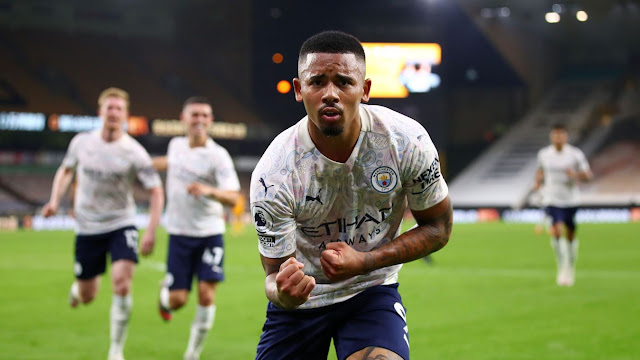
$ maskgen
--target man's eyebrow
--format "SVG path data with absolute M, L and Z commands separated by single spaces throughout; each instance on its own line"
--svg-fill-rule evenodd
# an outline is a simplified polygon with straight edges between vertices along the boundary
M 325 74 L 318 74 L 320 75 L 315 75 L 310 77 L 309 80 L 310 82 L 314 82 L 318 80 L 322 80 L 327 77 L 326 76 Z
M 350 76 L 341 74 L 337 74 L 336 77 L 342 81 L 353 82 L 355 82 L 355 78 Z
M 351 82 L 355 82 L 355 78 L 347 75 L 340 74 L 336 74 L 336 78 L 340 80 L 341 81 Z M 320 75 L 315 75 L 310 77 L 308 81 L 313 82 L 326 79 L 328 75 L 324 74 L 318 74 Z

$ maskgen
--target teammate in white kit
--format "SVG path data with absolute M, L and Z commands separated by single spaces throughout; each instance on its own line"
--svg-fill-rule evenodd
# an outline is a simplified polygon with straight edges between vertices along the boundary
M 551 232 L 552 236 L 551 243 L 556 255 L 558 269 L 557 276 L 557 284 L 561 286 L 573 286 L 575 279 L 575 266 L 578 249 L 578 240 L 576 236 L 576 228 L 575 217 L 579 204 L 579 193 L 578 182 L 592 179 L 592 174 L 584 153 L 579 149 L 567 143 L 568 137 L 567 131 L 564 125 L 559 124 L 553 126 L 550 133 L 550 145 L 538 151 L 538 169 L 535 177 L 534 190 L 542 187 L 543 199 L 547 214 L 552 220 Z M 563 226 L 565 230 L 563 237 L 562 230 Z
M 134 225 L 136 209 L 133 197 L 133 185 L 136 177 L 150 193 L 150 220 L 142 238 L 141 251 L 144 256 L 151 253 L 155 243 L 155 232 L 161 218 L 164 198 L 161 180 L 147 151 L 134 139 L 123 131 L 123 125 L 128 117 L 129 101 L 128 93 L 118 88 L 108 88 L 101 93 L 98 101 L 99 115 L 103 121 L 102 128 L 94 131 L 79 133 L 71 141 L 65 157 L 54 178 L 50 201 L 42 208 L 42 214 L 47 217 L 56 214 L 61 199 L 68 188 L 75 172 L 78 179 L 74 201 L 74 212 L 76 221 L 75 264 L 74 268 L 76 280 L 72 285 L 70 293 L 70 305 L 75 308 L 80 302 L 86 304 L 92 301 L 98 293 L 99 276 L 106 271 L 106 253 L 110 253 L 113 295 L 110 317 L 110 341 L 109 360 L 121 360 L 132 303 L 131 284 L 138 253 L 138 232 Z
M 240 197 L 240 184 L 232 160 L 227 150 L 212 140 L 207 133 L 207 129 L 214 119 L 211 105 L 207 99 L 202 97 L 193 97 L 186 100 L 182 110 L 181 117 L 186 129 L 186 136 L 172 138 L 169 144 L 167 156 L 154 158 L 154 164 L 159 171 L 167 170 L 167 195 L 166 228 L 170 235 L 166 277 L 161 288 L 159 306 L 160 314 L 165 321 L 172 319 L 172 311 L 180 308 L 186 304 L 193 277 L 198 275 L 198 304 L 184 358 L 188 360 L 198 359 L 202 350 L 207 333 L 213 326 L 215 315 L 215 297 L 217 284 L 224 279 L 223 265 L 224 255 L 223 236 L 225 229 L 223 206 L 235 206 Z
M 298 78 L 293 79 L 296 99 L 304 104 L 307 116 L 275 138 L 259 162 L 252 175 L 250 191 L 251 208 L 259 241 L 259 250 L 266 275 L 265 290 L 268 300 L 267 317 L 257 349 L 256 359 L 326 359 L 333 338 L 338 359 L 409 359 L 409 338 L 405 311 L 398 290 L 398 273 L 403 263 L 421 258 L 443 247 L 448 241 L 452 225 L 452 211 L 447 186 L 441 174 L 437 151 L 423 126 L 414 120 L 384 107 L 361 105 L 368 101 L 371 81 L 365 78 L 365 53 L 358 39 L 342 32 L 326 31 L 307 39 L 301 49 L 298 62 Z M 402 234 L 399 230 L 407 203 L 419 226 Z

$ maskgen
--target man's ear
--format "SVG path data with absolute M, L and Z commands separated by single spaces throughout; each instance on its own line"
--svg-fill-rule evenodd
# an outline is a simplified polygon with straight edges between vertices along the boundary
M 293 86 L 294 90 L 295 98 L 297 102 L 302 102 L 303 100 L 301 93 L 301 82 L 299 78 L 294 78 L 292 82 L 293 82 Z
M 369 101 L 370 97 L 370 91 L 372 82 L 371 79 L 365 79 L 363 86 L 363 94 L 361 100 L 365 103 Z

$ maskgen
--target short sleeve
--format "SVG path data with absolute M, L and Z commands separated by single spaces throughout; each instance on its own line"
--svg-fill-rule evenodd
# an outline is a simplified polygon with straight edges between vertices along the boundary
M 222 190 L 239 191 L 240 189 L 240 185 L 238 177 L 231 157 L 227 151 L 222 148 L 218 155 L 220 157 L 217 159 L 218 163 L 216 169 L 216 180 L 217 188 Z
M 414 137 L 404 151 L 402 164 L 403 168 L 403 187 L 407 189 L 407 197 L 409 209 L 419 211 L 427 209 L 436 205 L 446 198 L 448 194 L 448 188 L 441 171 L 440 163 L 437 151 L 426 131 L 422 129 L 424 133 Z
M 590 167 L 585 155 L 582 151 L 578 150 L 577 153 L 577 166 L 578 170 L 582 172 L 586 172 L 590 171 Z
M 160 177 L 157 171 L 153 165 L 152 160 L 150 156 L 144 148 L 139 145 L 134 160 L 134 167 L 136 176 L 140 181 L 144 187 L 144 188 L 149 189 L 163 185 Z
M 255 227 L 258 237 L 258 245 L 260 253 L 267 258 L 279 258 L 287 256 L 296 251 L 296 225 L 291 198 L 291 194 L 288 190 L 286 184 L 274 182 L 272 182 L 265 176 L 256 176 L 254 171 L 251 181 L 250 189 L 251 211 Z
M 75 169 L 78 163 L 78 156 L 81 139 L 84 134 L 80 133 L 73 137 L 70 143 L 64 158 L 62 164 L 65 168 Z
M 537 164 L 537 169 L 539 170 L 543 170 L 543 159 L 542 150 L 541 150 L 539 151 L 538 151 L 536 160 Z

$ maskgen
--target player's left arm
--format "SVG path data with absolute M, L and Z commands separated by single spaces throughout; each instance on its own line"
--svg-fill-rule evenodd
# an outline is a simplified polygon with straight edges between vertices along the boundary
M 566 172 L 567 176 L 573 179 L 580 181 L 585 181 L 583 182 L 590 181 L 593 177 L 593 173 L 589 170 L 576 170 L 568 169 Z
M 585 155 L 581 152 L 578 152 L 576 156 L 576 165 L 575 169 L 567 169 L 566 173 L 568 177 L 580 181 L 590 181 L 593 177 L 591 170 Z
M 162 186 L 157 186 L 149 189 L 150 194 L 149 217 L 149 222 L 143 236 L 141 246 L 141 251 L 142 255 L 150 255 L 155 244 L 155 238 L 156 230 L 160 222 L 164 205 L 164 192 Z
M 138 179 L 142 184 L 150 193 L 149 204 L 149 222 L 142 238 L 141 245 L 141 254 L 146 256 L 152 253 L 155 242 L 155 238 L 156 230 L 161 220 L 164 203 L 164 194 L 163 185 L 157 170 L 154 168 L 152 159 L 146 151 L 140 146 L 138 150 L 134 152 L 135 156 L 134 161 L 134 170 Z
M 240 185 L 238 177 L 231 157 L 225 149 L 219 149 L 217 161 L 213 175 L 215 179 L 216 186 L 212 186 L 197 182 L 188 185 L 187 189 L 188 193 L 194 196 L 206 196 L 221 203 L 226 206 L 233 207 L 238 203 L 241 198 Z
M 240 198 L 242 194 L 238 191 L 232 190 L 225 190 L 210 186 L 202 183 L 194 182 L 187 187 L 188 193 L 194 196 L 206 196 L 217 201 L 218 201 L 224 205 L 232 207 L 236 205 Z
M 359 252 L 342 242 L 334 242 L 326 244 L 326 250 L 321 253 L 321 263 L 324 274 L 332 281 L 340 281 L 354 276 L 368 273 L 381 268 L 412 261 L 421 258 L 442 248 L 448 243 L 452 228 L 453 218 L 453 209 L 448 195 L 444 200 L 432 207 L 419 211 L 412 210 L 413 215 L 419 226 L 402 234 L 390 242 L 375 250 L 367 252 Z

